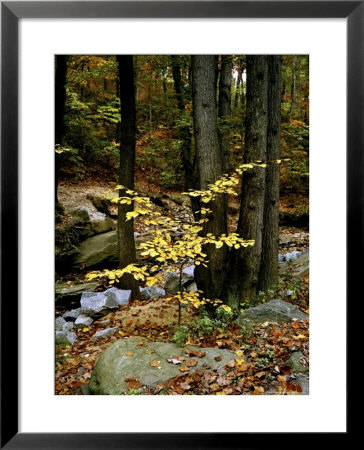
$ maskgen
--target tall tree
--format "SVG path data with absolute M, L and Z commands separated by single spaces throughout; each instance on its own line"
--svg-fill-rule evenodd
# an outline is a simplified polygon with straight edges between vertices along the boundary
M 280 170 L 278 164 L 272 163 L 267 165 L 266 174 L 266 183 L 264 207 L 264 224 L 262 242 L 261 264 L 260 269 L 257 290 L 265 292 L 278 284 L 278 264 L 279 232 L 278 228 L 279 218 L 279 182 Z M 281 112 L 281 70 L 282 60 L 281 56 L 268 56 L 268 75 L 269 79 L 268 88 L 268 116 L 267 139 L 267 161 L 274 161 L 280 159 L 280 134 Z
M 183 125 L 180 127 L 179 132 L 182 142 L 181 153 L 182 163 L 184 168 L 185 182 L 185 190 L 187 191 L 190 189 L 195 190 L 198 186 L 196 161 L 196 152 L 193 156 L 192 149 L 192 139 L 190 127 L 186 121 L 182 120 Z M 172 71 L 179 113 L 181 120 L 186 113 L 185 108 L 185 98 L 184 87 L 182 82 L 180 61 L 179 56 L 173 55 L 171 56 L 172 66 Z M 200 208 L 198 197 L 190 197 L 192 210 L 196 219 L 198 216 L 196 213 Z
M 135 90 L 134 81 L 133 55 L 118 55 L 117 57 L 120 87 L 119 86 L 121 114 L 120 137 L 120 160 L 119 183 L 123 186 L 128 189 L 134 190 L 135 143 L 136 125 Z M 126 213 L 133 210 L 133 205 L 118 204 L 118 237 L 119 265 L 121 269 L 129 264 L 136 262 L 136 255 L 134 235 L 134 225 L 133 220 L 126 220 Z M 130 275 L 124 275 L 120 281 L 121 288 L 132 289 L 132 298 L 139 298 L 140 295 L 138 282 Z M 119 196 L 125 196 L 125 189 L 119 190 Z
M 226 124 L 226 119 L 228 119 L 231 113 L 231 90 L 232 68 L 232 56 L 226 55 L 221 56 L 221 64 L 219 86 L 219 94 L 218 117 L 222 120 L 222 125 Z M 220 140 L 221 150 L 223 161 L 223 172 L 227 173 L 229 169 L 229 148 L 228 133 L 224 132 L 220 132 Z
M 251 239 L 255 241 L 254 246 L 241 249 L 232 252 L 232 256 L 230 272 L 230 283 L 228 295 L 229 304 L 238 305 L 242 301 L 249 299 L 255 294 L 258 281 L 262 244 L 262 237 L 265 191 L 265 169 L 261 167 L 255 167 L 243 173 L 242 185 L 241 204 L 237 230 L 238 234 L 245 239 Z M 247 95 L 244 163 L 266 160 L 267 136 L 267 104 L 268 82 L 268 56 L 255 56 L 249 55 L 247 59 Z
M 67 55 L 56 55 L 56 62 L 55 85 L 55 145 L 62 145 L 64 134 L 64 116 L 65 112 L 66 90 L 67 61 Z M 58 187 L 60 164 L 60 155 L 55 152 L 55 196 L 56 206 L 58 203 Z
M 214 183 L 223 173 L 223 164 L 218 135 L 216 107 L 216 60 L 214 55 L 193 55 L 192 60 L 192 88 L 193 110 L 195 142 L 199 169 L 199 183 L 201 189 L 206 189 L 210 183 Z M 226 275 L 226 266 L 227 252 L 225 247 L 218 249 L 212 244 L 208 244 L 206 248 L 207 258 L 209 262 L 208 268 L 197 266 L 196 271 L 196 280 L 199 287 L 204 293 L 207 298 L 220 298 L 221 296 Z M 224 212 L 224 196 L 220 196 L 209 205 L 211 212 L 208 222 L 204 224 L 202 234 L 212 233 L 215 237 L 227 232 L 227 221 Z

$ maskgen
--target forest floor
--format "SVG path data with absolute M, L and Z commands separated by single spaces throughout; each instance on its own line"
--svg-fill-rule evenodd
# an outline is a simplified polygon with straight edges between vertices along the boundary
M 292 369 L 285 364 L 292 352 L 302 352 L 301 362 L 308 367 L 309 338 L 308 319 L 285 324 L 265 323 L 255 327 L 253 333 L 242 333 L 241 329 L 233 325 L 224 331 L 216 330 L 208 336 L 190 338 L 186 344 L 207 347 L 225 348 L 235 352 L 244 359 L 244 373 L 235 370 L 234 375 L 223 378 L 212 371 L 197 371 L 194 375 L 184 374 L 154 389 L 143 390 L 143 394 L 205 394 L 221 395 L 240 394 L 301 394 L 302 388 L 295 380 Z M 56 354 L 55 393 L 61 395 L 82 395 L 81 388 L 88 384 L 93 369 L 98 358 L 110 344 L 118 339 L 137 336 L 144 340 L 171 342 L 177 325 L 178 305 L 174 299 L 166 297 L 152 300 L 134 301 L 127 305 L 94 322 L 91 329 L 77 330 L 77 341 L 72 347 L 56 346 Z M 105 196 L 105 191 L 114 189 L 115 183 L 92 179 L 81 181 L 61 181 L 59 188 L 59 200 L 69 210 L 83 206 L 92 207 L 88 195 Z M 305 250 L 309 243 L 308 230 L 291 227 L 280 227 L 280 253 Z M 280 288 L 284 292 L 291 290 L 294 294 L 283 299 L 293 303 L 305 312 L 309 313 L 308 278 L 298 281 L 293 277 L 287 276 Z M 189 200 L 179 192 L 169 190 L 163 197 L 165 210 L 186 218 L 190 214 L 188 206 Z M 137 181 L 136 190 L 142 194 L 160 198 L 160 188 L 149 185 L 143 181 Z M 95 331 L 115 326 L 121 329 L 116 335 L 95 341 L 91 339 Z M 181 324 L 187 325 L 198 315 L 192 307 L 183 307 Z M 229 227 L 232 231 L 236 223 L 238 210 L 235 202 L 229 202 Z M 292 212 L 291 199 L 282 199 L 281 210 Z M 143 223 L 137 219 L 135 223 L 135 231 L 142 232 L 148 231 Z M 140 393 L 140 389 L 132 389 L 139 384 L 132 379 L 130 393 Z M 82 274 L 73 274 L 65 278 L 69 281 L 74 277 L 82 278 Z

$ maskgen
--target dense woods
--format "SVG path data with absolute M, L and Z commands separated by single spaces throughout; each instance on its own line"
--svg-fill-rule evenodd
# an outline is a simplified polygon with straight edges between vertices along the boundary
M 207 350 L 216 356 L 207 372 L 193 359 L 184 366 L 186 356 L 166 355 L 166 366 L 177 370 L 157 384 L 146 383 L 131 368 L 119 393 L 237 394 L 256 393 L 302 393 L 307 379 L 295 384 L 289 381 L 290 374 L 306 372 L 308 361 L 308 265 L 309 61 L 305 55 L 201 55 L 107 56 L 70 55 L 55 57 L 55 82 L 56 316 L 56 393 L 111 393 L 95 362 L 101 365 L 109 352 L 125 348 L 130 357 L 142 358 L 137 350 L 146 345 L 155 352 L 153 341 L 172 343 L 196 358 L 203 358 Z M 74 358 L 84 369 L 79 377 L 72 376 L 72 362 L 62 359 L 64 345 L 72 346 Z M 162 367 L 160 352 L 146 364 L 154 370 Z M 212 389 L 215 369 L 225 378 Z M 82 361 L 86 351 L 95 355 L 91 361 Z M 134 346 L 133 336 L 146 341 Z M 298 364 L 290 364 L 290 358 L 297 358 Z

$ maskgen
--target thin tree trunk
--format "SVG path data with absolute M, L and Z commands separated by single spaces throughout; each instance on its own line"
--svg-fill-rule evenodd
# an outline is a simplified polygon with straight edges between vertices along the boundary
M 238 70 L 238 75 L 236 83 L 235 97 L 234 104 L 234 105 L 236 109 L 239 105 L 239 93 L 240 87 L 242 84 L 242 71 L 240 67 Z
M 56 58 L 55 89 L 55 145 L 62 145 L 64 134 L 64 119 L 66 95 L 66 90 L 67 60 L 67 56 L 63 55 L 57 55 Z M 55 152 L 55 202 L 58 203 L 58 188 L 60 165 L 60 155 Z
M 192 154 L 192 140 L 191 131 L 188 125 L 180 127 L 180 137 L 182 141 L 181 156 L 185 174 L 185 190 L 187 191 L 190 189 L 194 190 L 198 188 L 198 184 L 196 166 L 196 159 Z M 176 94 L 178 108 L 181 117 L 185 112 L 185 108 L 184 89 L 181 77 L 181 69 L 179 57 L 175 55 L 171 55 L 173 77 Z M 200 208 L 198 197 L 190 197 L 192 210 L 196 220 L 200 216 L 196 213 Z
M 219 144 L 216 111 L 215 66 L 215 57 L 212 55 L 194 56 L 192 58 L 192 72 L 193 76 L 192 83 L 193 113 L 194 120 L 195 142 L 198 160 L 199 172 L 199 183 L 201 189 L 206 189 L 210 183 L 214 183 L 222 174 L 223 163 Z M 195 273 L 197 285 L 204 293 L 206 297 L 212 299 L 221 297 L 226 275 L 226 265 L 227 253 L 226 246 L 216 250 L 215 245 L 208 244 L 206 248 L 208 267 L 197 266 Z M 208 205 L 212 212 L 209 217 L 209 221 L 203 227 L 203 234 L 212 233 L 215 237 L 227 232 L 227 221 L 224 212 L 224 196 L 219 197 Z
M 248 300 L 255 295 L 257 286 L 261 255 L 265 188 L 265 169 L 261 167 L 255 167 L 243 173 L 242 186 L 242 194 L 240 212 L 237 231 L 242 238 L 256 241 L 254 246 L 235 250 L 232 253 L 230 272 L 230 283 L 228 295 L 228 301 L 233 306 L 238 306 L 240 302 Z M 267 101 L 268 79 L 268 61 L 267 56 L 247 56 L 247 104 L 245 138 L 244 162 L 247 163 L 265 160 L 267 141 Z
M 136 126 L 135 91 L 134 80 L 133 57 L 129 55 L 118 55 L 117 59 L 119 72 L 120 88 L 121 122 L 120 131 L 120 161 L 119 184 L 134 191 L 135 142 Z M 136 255 L 134 235 L 134 227 L 133 220 L 126 221 L 126 213 L 133 210 L 133 205 L 118 204 L 118 237 L 119 267 L 123 268 L 129 264 L 136 262 Z M 120 281 L 120 287 L 132 290 L 132 298 L 139 298 L 140 295 L 138 282 L 130 275 L 124 275 Z M 125 195 L 125 188 L 119 191 L 120 196 Z
M 295 54 L 293 57 L 292 68 L 292 72 L 291 91 L 291 102 L 290 113 L 290 117 L 293 118 L 295 104 L 296 86 L 296 60 L 297 58 Z
M 278 227 L 279 217 L 279 177 L 280 173 L 279 164 L 273 163 L 267 165 L 266 174 L 266 184 L 264 214 L 264 223 L 262 245 L 261 263 L 258 282 L 258 291 L 266 291 L 276 286 L 278 282 L 278 265 L 279 231 Z M 280 158 L 280 133 L 281 111 L 281 68 L 282 60 L 281 56 L 268 56 L 268 72 L 269 76 L 268 95 L 268 123 L 267 146 L 267 157 L 268 161 L 273 161 Z

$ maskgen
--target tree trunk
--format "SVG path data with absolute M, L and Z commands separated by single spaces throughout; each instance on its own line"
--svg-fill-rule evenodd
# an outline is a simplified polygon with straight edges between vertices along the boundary
M 236 109 L 239 105 L 239 93 L 240 87 L 242 84 L 242 71 L 240 67 L 238 70 L 238 75 L 236 83 L 235 96 L 234 105 Z
M 295 104 L 296 84 L 296 58 L 297 58 L 294 54 L 292 64 L 292 72 L 291 91 L 291 101 L 290 114 L 290 118 L 293 118 Z
M 279 181 L 280 169 L 279 164 L 273 163 L 267 165 L 266 174 L 266 183 L 264 213 L 264 223 L 262 243 L 261 265 L 259 274 L 258 285 L 258 291 L 262 291 L 266 292 L 276 286 L 278 282 L 278 265 L 279 231 L 278 227 L 279 217 Z M 267 161 L 273 161 L 280 158 L 280 133 L 281 111 L 281 68 L 282 60 L 281 56 L 268 56 L 268 74 L 269 78 L 268 91 L 268 120 L 267 143 Z
M 136 125 L 135 91 L 134 82 L 133 56 L 127 55 L 118 55 L 117 59 L 119 71 L 120 87 L 121 122 L 120 131 L 120 164 L 119 183 L 129 189 L 134 190 L 135 143 Z M 129 264 L 136 262 L 136 256 L 134 236 L 134 227 L 133 220 L 126 221 L 126 213 L 133 210 L 133 205 L 118 204 L 118 235 L 119 267 L 123 268 Z M 140 294 L 139 289 L 139 283 L 130 275 L 124 275 L 119 282 L 121 288 L 132 290 L 132 298 L 139 298 Z M 125 195 L 125 189 L 119 190 L 119 196 Z
M 65 85 L 66 85 L 67 65 L 67 56 L 63 55 L 57 55 L 56 58 L 55 89 L 55 145 L 62 145 L 63 138 L 64 134 L 64 118 L 66 94 L 66 90 Z M 58 187 L 60 164 L 60 155 L 55 152 L 55 197 L 56 205 L 58 202 Z
M 194 190 L 198 188 L 196 164 L 196 159 L 192 154 L 192 140 L 191 131 L 188 125 L 180 127 L 179 135 L 182 141 L 181 156 L 185 174 L 185 179 L 184 188 L 186 192 L 190 189 Z M 178 107 L 180 116 L 185 115 L 185 108 L 184 89 L 181 77 L 181 69 L 179 57 L 175 55 L 171 55 L 173 77 Z M 195 219 L 198 219 L 199 215 L 195 213 L 200 209 L 199 199 L 196 197 L 190 197 L 191 205 Z
M 210 183 L 214 183 L 223 173 L 223 163 L 219 144 L 216 111 L 215 66 L 215 55 L 193 55 L 192 60 L 192 90 L 195 142 L 198 161 L 200 189 L 206 189 Z M 226 246 L 216 250 L 215 245 L 208 244 L 206 248 L 208 267 L 197 266 L 195 272 L 197 285 L 204 293 L 205 297 L 212 299 L 221 297 L 226 274 L 226 265 L 227 253 Z M 204 225 L 202 234 L 211 233 L 217 237 L 227 232 L 227 221 L 224 212 L 224 196 L 220 196 L 214 201 L 207 205 L 212 211 L 209 217 L 209 221 Z
M 258 279 L 262 245 L 263 218 L 265 191 L 265 169 L 261 167 L 255 167 L 243 173 L 241 203 L 237 232 L 242 238 L 255 240 L 255 246 L 233 250 L 230 271 L 230 283 L 228 295 L 228 301 L 233 306 L 237 306 L 242 301 L 248 300 L 255 295 Z M 268 79 L 268 56 L 247 56 L 247 102 L 245 140 L 244 163 L 254 162 L 258 160 L 265 161 L 267 142 L 267 101 Z
M 232 61 L 232 56 L 223 55 L 221 59 L 221 65 L 219 85 L 219 102 L 218 115 L 221 120 L 222 118 L 222 124 L 225 125 L 227 120 L 230 116 L 231 112 L 230 108 L 231 98 L 231 83 Z M 220 135 L 220 140 L 221 150 L 223 161 L 223 173 L 228 173 L 229 167 L 229 145 L 228 134 L 225 129 Z

